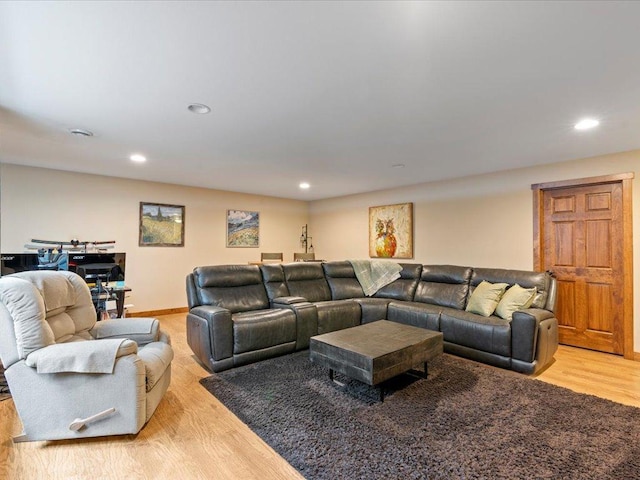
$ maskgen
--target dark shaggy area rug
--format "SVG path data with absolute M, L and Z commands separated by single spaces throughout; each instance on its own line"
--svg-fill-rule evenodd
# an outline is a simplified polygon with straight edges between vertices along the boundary
M 338 375 L 345 387 L 341 388 L 329 381 L 328 371 L 309 362 L 308 350 L 211 375 L 200 383 L 308 479 L 600 479 L 640 479 L 640 409 L 564 389 L 511 372 L 445 354 L 429 364 L 429 376 L 426 380 L 407 375 L 397 377 L 389 383 L 384 403 L 378 402 L 376 389 Z

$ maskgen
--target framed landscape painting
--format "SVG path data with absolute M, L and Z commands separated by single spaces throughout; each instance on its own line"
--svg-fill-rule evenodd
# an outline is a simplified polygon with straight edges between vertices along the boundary
M 227 210 L 227 247 L 242 247 L 255 248 L 259 247 L 259 212 L 239 210 Z
M 373 207 L 369 207 L 369 257 L 374 258 L 395 258 L 404 259 L 413 258 L 413 203 L 399 204 Z
M 139 246 L 143 246 L 180 247 L 184 246 L 185 212 L 185 206 L 140 202 L 139 233 Z

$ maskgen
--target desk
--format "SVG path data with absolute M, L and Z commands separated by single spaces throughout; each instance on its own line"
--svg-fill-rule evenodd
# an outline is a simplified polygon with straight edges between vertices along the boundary
M 120 318 L 123 316 L 124 310 L 124 305 L 125 293 L 131 291 L 131 288 L 124 286 L 126 287 L 115 287 L 111 288 L 111 293 L 115 296 L 116 304 L 117 317 Z
M 102 287 L 99 292 L 95 287 L 91 289 L 92 299 L 97 311 L 103 310 L 106 311 L 105 303 L 106 301 L 115 299 L 116 303 L 117 318 L 121 318 L 124 312 L 124 307 L 125 293 L 131 291 L 131 288 L 125 286 L 123 287 Z

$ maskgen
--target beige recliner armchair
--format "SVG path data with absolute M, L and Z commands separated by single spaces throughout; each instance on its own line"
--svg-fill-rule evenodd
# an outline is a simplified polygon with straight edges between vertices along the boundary
M 159 320 L 152 318 L 136 318 L 116 319 L 98 322 L 88 286 L 77 274 L 69 272 L 39 271 L 14 274 L 0 278 L 0 357 L 14 402 L 24 428 L 24 433 L 13 441 L 50 440 L 137 433 L 151 417 L 169 386 L 173 353 L 169 337 L 159 329 Z

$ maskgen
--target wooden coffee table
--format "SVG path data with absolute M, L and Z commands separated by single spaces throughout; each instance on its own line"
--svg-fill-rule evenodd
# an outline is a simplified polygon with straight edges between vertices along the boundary
M 384 402 L 384 390 L 382 382 L 403 373 L 410 371 L 413 367 L 424 364 L 423 378 L 427 376 L 427 362 L 442 354 L 443 350 L 443 333 L 433 331 L 386 320 L 382 320 L 312 337 L 310 341 L 310 361 L 329 368 L 329 375 L 333 382 L 335 371 L 369 385 L 379 387 L 380 400 Z

